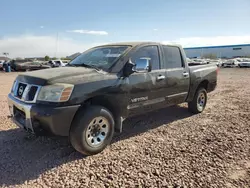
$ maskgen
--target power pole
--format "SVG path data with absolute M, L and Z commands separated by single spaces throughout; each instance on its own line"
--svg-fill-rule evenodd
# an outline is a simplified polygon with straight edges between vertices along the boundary
M 57 32 L 56 42 L 56 46 L 55 57 L 57 57 L 58 45 L 58 39 L 59 33 Z

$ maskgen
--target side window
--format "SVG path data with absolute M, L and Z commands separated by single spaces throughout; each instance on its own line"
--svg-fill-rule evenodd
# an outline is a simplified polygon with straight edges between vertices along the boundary
M 137 51 L 135 53 L 131 58 L 132 62 L 136 62 L 137 59 L 145 58 L 149 58 L 151 60 L 152 66 L 152 70 L 156 70 L 160 69 L 160 64 L 159 55 L 158 46 L 144 46 L 146 47 L 142 47 Z
M 182 59 L 180 51 L 178 47 L 167 46 L 163 46 L 163 49 L 165 58 L 166 68 L 179 68 L 183 67 Z

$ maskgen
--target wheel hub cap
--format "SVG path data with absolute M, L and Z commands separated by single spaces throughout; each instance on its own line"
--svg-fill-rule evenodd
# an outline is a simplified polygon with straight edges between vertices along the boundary
M 204 108 L 205 103 L 206 101 L 205 94 L 204 93 L 200 93 L 197 101 L 197 104 L 199 108 Z
M 110 129 L 110 126 L 108 120 L 104 117 L 97 117 L 93 119 L 88 126 L 85 137 L 86 137 L 87 143 L 92 147 L 97 147 L 101 145 L 104 141 L 105 140 Z

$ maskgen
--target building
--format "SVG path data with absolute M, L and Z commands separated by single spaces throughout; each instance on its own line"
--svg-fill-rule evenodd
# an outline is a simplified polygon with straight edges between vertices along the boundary
M 198 47 L 184 48 L 186 55 L 189 58 L 204 57 L 214 55 L 212 56 L 216 56 L 219 58 L 226 58 L 243 57 L 250 56 L 250 44 L 240 44 L 238 45 L 232 45 L 218 46 L 214 46 Z

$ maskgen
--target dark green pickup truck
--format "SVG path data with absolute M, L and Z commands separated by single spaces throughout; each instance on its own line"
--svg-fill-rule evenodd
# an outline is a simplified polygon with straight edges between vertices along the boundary
M 30 132 L 37 134 L 44 132 L 48 132 L 62 136 L 69 136 L 73 147 L 80 152 L 87 155 L 91 155 L 100 152 L 111 142 L 114 132 L 122 132 L 122 124 L 123 120 L 129 117 L 181 103 L 187 102 L 190 111 L 194 113 L 199 113 L 203 111 L 207 102 L 207 93 L 212 91 L 216 88 L 217 82 L 217 66 L 212 64 L 201 65 L 197 66 L 188 66 L 184 51 L 181 46 L 175 45 L 167 45 L 151 42 L 136 42 L 132 43 L 118 43 L 94 47 L 84 52 L 73 60 L 65 67 L 28 72 L 18 75 L 8 96 L 9 106 L 13 121 L 19 126 Z

